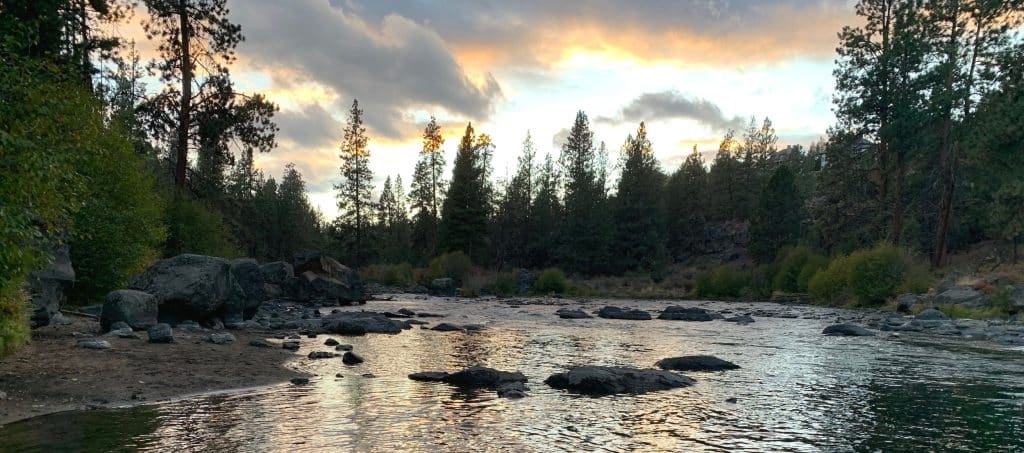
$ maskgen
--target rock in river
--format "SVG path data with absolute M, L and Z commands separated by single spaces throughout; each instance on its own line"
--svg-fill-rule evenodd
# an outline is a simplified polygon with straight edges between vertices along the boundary
M 96 339 L 82 339 L 77 341 L 77 346 L 82 348 L 89 349 L 95 349 L 97 350 L 108 349 L 111 347 L 110 343 L 104 340 Z
M 335 353 L 324 351 L 314 351 L 309 353 L 307 357 L 310 359 L 315 359 L 332 358 L 337 357 Z
M 565 319 L 582 319 L 591 318 L 593 317 L 582 310 L 578 309 L 562 308 L 558 310 L 557 309 L 556 313 L 560 318 Z
M 664 370 L 687 371 L 719 371 L 739 369 L 739 365 L 708 355 L 692 355 L 688 356 L 675 357 L 663 359 L 656 362 L 656 366 Z
M 734 322 L 741 325 L 749 324 L 755 322 L 754 318 L 748 315 L 738 315 L 740 316 L 735 316 L 723 319 L 727 322 Z
M 298 341 L 286 341 L 282 343 L 282 348 L 288 350 L 298 350 L 300 347 L 300 342 Z
M 874 333 L 860 326 L 853 324 L 844 323 L 840 324 L 835 324 L 827 327 L 821 332 L 825 335 L 834 336 L 874 336 Z
M 444 332 L 461 331 L 466 330 L 462 327 L 454 324 L 448 323 L 441 323 L 431 328 L 431 330 Z
M 695 384 L 694 380 L 688 377 L 662 370 L 598 366 L 581 366 L 572 368 L 568 372 L 554 374 L 544 381 L 551 387 L 584 394 L 601 395 L 621 394 L 625 393 L 636 394 L 685 387 Z
M 149 343 L 173 343 L 174 339 L 171 327 L 165 323 L 161 323 L 150 327 L 147 331 Z
M 346 351 L 342 357 L 343 363 L 347 365 L 353 365 L 363 363 L 364 359 L 356 353 L 350 351 Z
M 474 366 L 455 373 L 439 372 L 425 372 L 409 374 L 409 378 L 413 380 L 431 382 L 444 382 L 462 388 L 484 388 L 496 390 L 499 397 L 510 398 L 520 398 L 525 397 L 527 377 L 520 372 L 508 372 L 480 366 Z
M 396 334 L 403 330 L 404 324 L 391 319 L 380 313 L 372 312 L 363 312 L 342 311 L 323 317 L 321 323 L 324 332 L 345 335 L 361 335 L 367 333 L 381 333 Z
M 722 317 L 703 308 L 691 307 L 669 306 L 658 316 L 658 319 L 667 320 L 698 321 L 709 321 Z
M 599 310 L 598 316 L 602 318 L 611 319 L 638 320 L 648 320 L 652 319 L 650 313 L 641 310 L 631 309 L 623 309 L 619 307 L 611 306 L 607 306 Z

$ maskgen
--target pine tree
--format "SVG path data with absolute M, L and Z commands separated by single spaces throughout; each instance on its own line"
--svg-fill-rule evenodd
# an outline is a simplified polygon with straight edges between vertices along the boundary
M 568 137 L 562 149 L 561 161 L 564 177 L 564 217 L 562 233 L 562 248 L 560 252 L 560 261 L 566 269 L 573 272 L 594 273 L 607 269 L 609 239 L 604 233 L 608 231 L 605 226 L 603 174 L 593 142 L 593 135 L 586 114 L 580 110 L 577 115 Z
M 414 170 L 409 196 L 413 212 L 412 245 L 416 261 L 424 262 L 435 254 L 437 247 L 440 210 L 446 191 L 446 184 L 443 177 L 445 158 L 441 147 L 444 141 L 435 118 L 433 116 L 423 132 L 423 146 Z
M 740 163 L 735 156 L 737 146 L 733 130 L 729 130 L 724 137 L 709 172 L 709 206 L 708 215 L 709 219 L 718 222 L 736 220 L 737 216 L 739 199 Z
M 562 208 L 559 196 L 559 190 L 561 178 L 554 163 L 554 159 L 550 154 L 546 154 L 543 163 L 538 167 L 535 182 L 536 194 L 531 205 L 530 215 L 531 221 L 528 265 L 537 268 L 553 265 L 557 257 L 555 252 L 559 242 L 559 235 L 562 216 Z
M 624 147 L 622 170 L 615 201 L 614 218 L 616 229 L 615 251 L 613 255 L 617 270 L 642 270 L 659 274 L 668 263 L 668 255 L 665 246 L 667 237 L 665 207 L 663 196 L 664 175 L 660 170 L 658 162 L 654 156 L 651 143 L 647 137 L 645 124 L 641 122 L 636 134 L 628 138 Z
M 751 220 L 750 231 L 750 252 L 759 262 L 767 262 L 774 259 L 779 251 L 785 246 L 795 245 L 800 237 L 801 215 L 802 200 L 799 199 L 792 172 L 786 166 L 780 166 L 772 175 L 763 191 L 758 205 Z
M 489 178 L 490 172 L 490 159 L 494 148 L 486 134 L 476 136 L 470 123 L 461 141 L 455 159 L 451 182 L 442 210 L 441 235 L 441 247 L 447 251 L 461 251 L 467 254 L 477 262 L 486 262 L 488 253 L 488 222 L 492 206 L 492 196 Z
M 349 115 L 339 156 L 342 162 L 340 169 L 342 181 L 335 185 L 340 213 L 339 220 L 340 234 L 347 236 L 345 240 L 346 248 L 354 266 L 357 267 L 367 262 L 370 258 L 371 248 L 369 233 L 374 203 L 371 198 L 373 173 L 369 167 L 369 151 L 367 147 L 368 141 L 362 119 L 363 111 L 359 108 L 358 101 L 354 99 Z
M 535 154 L 532 136 L 527 132 L 515 174 L 507 183 L 494 219 L 496 259 L 499 265 L 506 263 L 515 266 L 527 266 L 529 244 L 531 239 L 532 213 L 531 206 L 534 189 L 534 165 Z
M 704 250 L 703 246 L 706 241 L 706 218 L 709 206 L 708 185 L 708 174 L 702 158 L 695 145 L 691 153 L 684 162 L 671 176 L 666 185 L 666 207 L 669 227 L 668 240 L 668 249 L 676 257 L 692 253 L 699 253 Z

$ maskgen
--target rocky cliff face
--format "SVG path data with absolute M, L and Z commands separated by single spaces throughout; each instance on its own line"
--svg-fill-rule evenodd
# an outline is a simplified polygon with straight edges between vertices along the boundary
M 49 325 L 59 313 L 61 308 L 67 300 L 67 293 L 75 283 L 75 273 L 71 261 L 68 246 L 58 246 L 52 253 L 52 261 L 44 268 L 29 275 L 27 279 L 27 292 L 33 305 L 33 310 L 31 316 L 31 324 L 33 328 Z

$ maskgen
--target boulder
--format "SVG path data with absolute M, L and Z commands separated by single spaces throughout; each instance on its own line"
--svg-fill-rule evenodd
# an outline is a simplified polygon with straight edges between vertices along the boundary
M 352 351 L 354 347 L 350 344 L 339 344 L 335 346 L 335 350 L 338 351 Z
M 688 356 L 675 357 L 659 360 L 655 365 L 660 368 L 665 370 L 684 371 L 721 371 L 739 369 L 739 365 L 708 355 L 692 355 Z
M 897 311 L 904 313 L 908 313 L 912 307 L 920 303 L 924 300 L 923 296 L 918 294 L 906 293 L 907 294 L 902 294 L 896 297 L 895 302 Z
M 444 332 L 463 331 L 466 330 L 461 326 L 449 323 L 440 323 L 429 330 L 431 330 Z
M 970 287 L 956 286 L 940 293 L 935 298 L 935 303 L 939 305 L 956 304 L 976 307 L 984 304 L 988 299 L 986 295 L 980 291 Z
M 293 293 L 295 298 L 302 301 L 315 301 L 335 305 L 348 305 L 360 302 L 365 299 L 358 281 L 353 282 L 353 278 L 342 279 L 322 274 L 318 274 L 311 271 L 305 271 L 295 279 L 297 283 L 293 283 L 294 288 Z
M 946 314 L 934 308 L 929 308 L 924 310 L 915 316 L 915 319 L 920 320 L 943 321 L 950 319 Z
M 125 289 L 112 291 L 106 295 L 100 318 L 101 327 L 105 331 L 111 330 L 114 324 L 121 322 L 134 329 L 144 330 L 158 323 L 158 303 L 154 296 L 146 292 Z
M 173 343 L 174 341 L 173 333 L 170 325 L 165 323 L 161 323 L 150 327 L 147 331 L 148 339 L 149 343 Z
M 361 335 L 367 333 L 382 333 L 393 334 L 400 333 L 405 327 L 404 323 L 393 320 L 380 313 L 372 312 L 350 312 L 342 311 L 325 316 L 321 320 L 321 328 L 324 333 L 331 333 L 343 335 Z
M 648 320 L 652 319 L 650 313 L 641 310 L 631 309 L 625 310 L 621 308 L 613 306 L 606 306 L 599 310 L 598 316 L 602 318 L 611 319 L 638 320 Z
M 336 357 L 336 354 L 331 352 L 325 351 L 313 351 L 306 356 L 310 359 L 315 359 L 332 358 Z
M 346 351 L 342 357 L 342 362 L 347 365 L 353 365 L 365 362 L 363 358 L 357 354 L 351 351 Z
M 252 340 L 249 342 L 249 346 L 260 348 L 271 348 L 272 346 L 270 343 L 264 340 Z
M 858 325 L 846 323 L 836 324 L 828 326 L 821 332 L 825 335 L 832 336 L 874 336 L 874 333 Z
M 140 338 L 132 329 L 132 328 L 123 323 L 118 323 L 112 327 L 110 331 L 105 334 L 107 336 L 122 338 L 127 339 L 136 339 Z
M 32 304 L 32 311 L 30 317 L 30 325 L 34 328 L 49 325 L 52 319 L 60 310 L 67 298 L 67 293 L 74 283 L 76 277 L 71 261 L 69 250 L 67 246 L 60 246 L 51 251 L 52 259 L 44 268 L 31 273 L 27 277 L 26 292 Z
M 327 338 L 329 339 L 325 340 L 324 345 L 329 346 L 338 346 L 339 342 L 335 339 L 331 338 Z
M 420 372 L 418 373 L 413 373 L 408 375 L 409 379 L 417 381 L 432 382 L 440 382 L 450 374 L 446 372 Z
M 265 279 L 260 267 L 254 259 L 247 258 L 231 260 L 230 267 L 230 272 L 240 287 L 244 295 L 243 318 L 247 319 L 253 316 L 261 303 L 269 298 L 266 290 Z
M 298 341 L 285 341 L 283 342 L 282 343 L 282 349 L 290 350 L 294 351 L 299 349 L 300 347 L 300 342 Z
M 294 385 L 306 385 L 310 382 L 309 378 L 301 377 L 295 377 L 297 378 L 293 378 L 289 381 Z
M 214 344 L 221 345 L 229 343 L 236 341 L 236 339 L 231 333 L 223 332 L 219 332 L 217 333 L 212 333 L 206 337 L 206 341 Z
M 710 321 L 721 317 L 721 316 L 702 308 L 691 307 L 669 306 L 658 316 L 658 319 L 667 320 L 698 321 Z
M 105 349 L 110 349 L 111 347 L 110 343 L 104 340 L 91 338 L 87 339 L 81 339 L 77 341 L 77 346 L 81 348 L 90 349 L 100 350 Z
M 554 374 L 545 380 L 546 384 L 557 389 L 563 389 L 579 393 L 595 395 L 630 394 L 640 394 L 653 391 L 658 391 L 692 386 L 696 382 L 691 378 L 663 370 L 597 366 L 580 366 L 572 368 L 566 372 Z
M 592 318 L 592 316 L 583 311 L 579 309 L 562 308 L 556 311 L 556 313 L 560 318 L 565 319 L 581 319 Z
M 241 320 L 246 304 L 244 292 L 230 271 L 231 263 L 222 258 L 199 255 L 185 254 L 158 261 L 142 273 L 132 278 L 129 283 L 129 288 L 152 294 L 157 299 L 160 321 L 165 322 L 187 319 L 206 321 L 220 316 L 229 321 Z
M 431 281 L 431 284 L 429 290 L 430 294 L 440 296 L 456 296 L 459 291 L 453 278 L 439 278 Z
M 753 323 L 755 322 L 754 318 L 748 315 L 738 315 L 740 316 L 735 316 L 723 319 L 727 322 L 732 322 L 743 325 Z
M 280 261 L 266 263 L 260 266 L 260 270 L 263 276 L 264 282 L 273 285 L 284 285 L 287 280 L 295 276 L 293 266 L 289 263 Z
M 423 372 L 410 374 L 409 378 L 416 381 L 435 382 L 443 382 L 458 387 L 466 389 L 485 388 L 497 391 L 499 397 L 512 398 L 525 398 L 527 389 L 525 385 L 527 381 L 526 376 L 518 372 L 508 372 L 480 366 L 475 366 L 450 374 L 446 372 Z

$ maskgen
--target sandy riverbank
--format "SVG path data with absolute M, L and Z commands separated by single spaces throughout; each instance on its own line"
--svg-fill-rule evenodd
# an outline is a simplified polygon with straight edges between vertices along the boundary
M 285 363 L 296 357 L 295 353 L 279 348 L 257 348 L 249 345 L 250 340 L 266 338 L 266 334 L 232 330 L 237 340 L 227 345 L 217 345 L 203 341 L 210 332 L 174 332 L 176 344 L 149 344 L 145 332 L 140 332 L 141 339 L 127 339 L 104 337 L 113 347 L 105 350 L 93 350 L 76 347 L 77 340 L 92 335 L 99 335 L 99 322 L 86 318 L 69 317 L 75 322 L 65 326 L 49 326 L 34 330 L 31 344 L 0 360 L 0 392 L 6 393 L 6 398 L 0 399 L 0 425 L 44 414 L 76 409 L 146 403 L 197 393 L 244 388 L 285 382 L 302 374 L 287 367 Z

